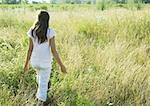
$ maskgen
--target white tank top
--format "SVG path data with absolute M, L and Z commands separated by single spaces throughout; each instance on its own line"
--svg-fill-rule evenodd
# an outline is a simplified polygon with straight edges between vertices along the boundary
M 38 38 L 36 36 L 35 32 L 33 32 L 33 37 L 31 31 L 32 31 L 31 27 L 27 33 L 28 37 L 30 37 L 32 39 L 33 43 L 33 50 L 32 52 L 30 61 L 33 66 L 36 67 L 43 67 L 43 68 L 47 67 L 51 67 L 51 50 L 49 46 L 49 39 L 50 39 L 55 36 L 56 36 L 56 34 L 54 30 L 50 28 L 47 29 L 47 41 L 44 42 L 40 44 L 39 42 L 38 44 Z

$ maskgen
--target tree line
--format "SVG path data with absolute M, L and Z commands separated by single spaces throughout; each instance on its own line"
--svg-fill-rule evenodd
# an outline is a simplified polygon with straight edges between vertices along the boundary
M 2 4 L 15 4 L 28 3 L 28 0 L 1 0 L 0 4 L 1 3 Z
M 101 2 L 107 2 L 122 3 L 128 3 L 130 1 L 131 3 L 131 1 L 135 3 L 140 3 L 138 2 L 143 3 L 150 3 L 150 0 L 50 0 L 49 2 L 53 4 L 60 3 L 75 4 L 95 4 Z M 26 0 L 1 0 L 1 2 L 0 3 L 5 4 L 14 4 L 27 3 L 30 1 Z M 35 1 L 37 0 L 33 0 L 33 3 L 39 3 Z M 44 2 L 45 0 L 42 1 Z

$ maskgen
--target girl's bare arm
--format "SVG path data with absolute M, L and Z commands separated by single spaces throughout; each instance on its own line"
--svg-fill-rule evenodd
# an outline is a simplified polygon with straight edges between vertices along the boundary
M 54 58 L 59 65 L 60 65 L 61 69 L 61 70 L 63 73 L 67 73 L 66 70 L 66 69 L 61 60 L 56 49 L 55 41 L 55 37 L 54 37 L 49 40 L 49 44 L 51 48 L 52 53 L 54 57 Z
M 29 38 L 29 44 L 28 48 L 25 62 L 24 67 L 24 71 L 27 71 L 29 66 L 29 61 L 32 53 L 33 47 L 33 43 L 31 38 Z

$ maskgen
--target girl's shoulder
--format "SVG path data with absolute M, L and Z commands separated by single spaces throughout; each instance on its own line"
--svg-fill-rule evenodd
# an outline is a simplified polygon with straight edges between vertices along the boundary
M 56 33 L 54 29 L 49 27 L 47 31 L 47 35 L 48 39 L 50 39 L 54 37 L 55 35 L 56 37 Z
M 54 29 L 49 27 L 47 30 L 47 38 L 50 39 L 54 37 L 55 35 L 56 37 L 56 33 Z M 31 26 L 27 32 L 28 37 L 32 38 L 32 40 L 34 35 L 35 38 L 35 32 L 33 31 L 33 37 L 32 35 L 32 30 L 35 28 L 32 27 Z
M 27 32 L 28 37 L 31 37 L 32 39 L 32 32 L 33 28 L 31 26 Z
M 34 26 L 30 27 L 28 31 L 27 32 L 28 37 L 29 37 L 33 38 L 34 35 L 35 38 L 35 32 L 32 30 L 35 29 L 32 27 Z M 33 36 L 32 35 L 32 31 L 33 31 Z

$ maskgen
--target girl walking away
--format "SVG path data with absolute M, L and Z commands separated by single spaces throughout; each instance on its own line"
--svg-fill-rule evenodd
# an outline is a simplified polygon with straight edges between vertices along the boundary
M 44 11 L 41 11 L 38 16 L 38 20 L 35 24 L 34 27 L 30 28 L 27 34 L 29 38 L 29 45 L 27 53 L 26 60 L 24 66 L 24 70 L 25 72 L 28 71 L 29 65 L 29 60 L 33 68 L 35 68 L 37 74 L 36 78 L 37 77 L 38 88 L 36 96 L 38 100 L 38 102 L 37 106 L 43 106 L 43 104 L 46 100 L 47 96 L 48 84 L 50 76 L 51 70 L 51 51 L 53 55 L 53 56 L 56 61 L 60 66 L 61 70 L 63 73 L 67 73 L 65 67 L 61 61 L 61 59 L 60 59 L 55 46 L 55 38 L 56 34 L 54 30 L 51 28 L 49 28 L 49 16 L 48 12 Z

